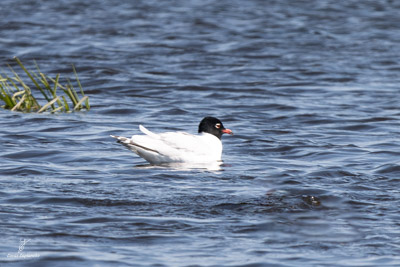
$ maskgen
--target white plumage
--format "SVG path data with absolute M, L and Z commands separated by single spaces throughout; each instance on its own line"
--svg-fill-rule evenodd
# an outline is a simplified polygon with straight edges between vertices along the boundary
M 157 134 L 150 131 L 140 124 L 139 128 L 144 135 L 134 135 L 130 138 L 115 136 L 111 136 L 116 138 L 124 145 L 144 159 L 153 164 L 169 163 L 174 162 L 208 162 L 221 160 L 222 150 L 222 144 L 220 140 L 212 134 L 206 133 L 202 133 L 198 135 L 194 135 L 183 132 L 168 132 Z
M 139 129 L 145 135 L 134 135 L 130 138 L 111 135 L 111 137 L 118 139 L 120 143 L 124 145 L 131 150 L 150 163 L 155 164 L 184 162 L 187 163 L 205 163 L 221 161 L 222 151 L 222 144 L 220 138 L 223 133 L 233 134 L 231 130 L 225 129 L 219 120 L 211 117 L 207 117 L 199 124 L 199 135 L 194 135 L 184 132 L 176 132 L 154 133 L 150 131 L 140 124 Z M 211 125 L 209 121 L 213 119 Z M 211 128 L 211 131 L 206 127 Z

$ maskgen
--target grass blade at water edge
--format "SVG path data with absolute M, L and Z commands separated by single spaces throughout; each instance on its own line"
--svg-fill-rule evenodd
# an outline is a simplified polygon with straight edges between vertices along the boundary
M 20 60 L 16 57 L 14 57 L 14 58 L 18 64 L 24 71 L 27 75 L 28 76 L 43 95 L 48 102 L 51 101 L 49 97 L 47 95 L 43 89 L 35 79 L 25 67 Z
M 78 84 L 78 86 L 80 89 L 80 91 L 83 97 L 85 96 L 84 92 L 82 87 L 77 73 L 74 65 L 72 65 L 73 70 Z M 90 107 L 89 98 L 86 98 L 85 105 L 87 110 L 90 110 Z
M 0 93 L 0 98 L 5 102 L 6 106 L 7 107 L 11 108 L 15 106 L 16 104 L 12 99 L 9 94 L 8 95 L 2 87 Z
M 63 101 L 64 103 L 64 107 L 66 112 L 69 112 L 70 110 L 68 103 L 66 100 L 65 96 L 62 96 Z
M 25 95 L 23 95 L 19 102 L 15 105 L 14 106 L 11 110 L 12 111 L 18 110 L 19 108 L 22 104 L 23 103 L 24 103 L 26 97 L 26 93 Z
M 75 67 L 73 65 L 73 71 L 75 75 L 76 81 L 80 89 L 82 100 L 70 80 L 67 78 L 68 83 L 63 86 L 60 83 L 60 74 L 57 74 L 54 79 L 42 73 L 38 65 L 35 60 L 36 71 L 29 71 L 17 57 L 14 58 L 17 64 L 28 77 L 28 83 L 25 83 L 24 81 L 13 68 L 12 66 L 8 65 L 13 75 L 14 76 L 9 76 L 0 74 L 0 102 L 5 103 L 0 107 L 16 111 L 30 112 L 33 109 L 41 113 L 46 111 L 51 107 L 53 113 L 57 111 L 61 111 L 68 112 L 72 111 L 68 102 L 72 104 L 73 110 L 80 110 L 85 108 L 84 102 L 86 105 L 86 109 L 89 110 L 89 98 L 85 95 Z M 33 94 L 35 91 L 39 91 L 47 102 L 41 107 Z M 57 92 L 58 92 L 64 95 L 58 96 Z M 58 87 L 63 90 L 59 92 Z M 39 100 L 43 100 L 41 96 Z
M 59 97 L 56 97 L 56 98 L 52 100 L 42 107 L 37 113 L 40 113 L 44 111 L 50 106 L 54 104 L 55 102 L 59 100 Z M 54 107 L 53 110 L 55 109 Z
M 74 110 L 78 110 L 82 108 L 80 107 L 83 102 L 88 99 L 88 96 L 84 96 L 76 105 L 74 108 Z

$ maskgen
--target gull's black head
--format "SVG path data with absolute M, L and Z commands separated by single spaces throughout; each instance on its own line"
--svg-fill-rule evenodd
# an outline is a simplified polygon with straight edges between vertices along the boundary
M 199 133 L 205 132 L 203 133 L 208 133 L 213 135 L 220 139 L 221 139 L 223 133 L 233 134 L 233 132 L 229 129 L 224 128 L 223 124 L 222 123 L 219 119 L 212 117 L 206 117 L 200 122 L 198 130 Z

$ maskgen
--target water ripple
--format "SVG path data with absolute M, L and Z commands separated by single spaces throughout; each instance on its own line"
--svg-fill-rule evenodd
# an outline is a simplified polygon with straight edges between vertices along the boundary
M 73 79 L 70 66 L 74 63 L 86 93 L 91 99 L 92 111 L 66 114 L 23 114 L 0 109 L 0 134 L 2 139 L 0 181 L 2 242 L 0 249 L 6 253 L 17 253 L 21 239 L 29 239 L 23 252 L 37 252 L 40 256 L 34 259 L 0 257 L 0 265 L 59 266 L 210 266 L 302 266 L 395 266 L 399 262 L 398 207 L 400 113 L 398 104 L 399 64 L 399 4 L 395 1 L 259 1 L 134 1 L 47 1 L 43 2 L 3 0 L 2 5 L 0 55 L 6 73 L 8 62 L 16 69 L 13 57 L 18 55 L 31 70 L 35 59 L 43 72 Z M 138 125 L 142 124 L 156 131 L 184 130 L 196 134 L 199 119 L 207 115 L 219 117 L 236 135 L 223 138 L 223 163 L 216 166 L 151 165 L 116 144 L 109 134 L 133 135 L 139 133 Z

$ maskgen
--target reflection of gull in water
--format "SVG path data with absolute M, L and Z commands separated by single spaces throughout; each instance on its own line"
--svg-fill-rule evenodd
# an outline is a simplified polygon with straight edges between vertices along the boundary
M 153 133 L 141 125 L 139 127 L 144 135 L 134 135 L 130 138 L 111 135 L 129 149 L 152 164 L 179 163 L 189 163 L 195 166 L 199 164 L 203 166 L 204 164 L 208 165 L 214 165 L 221 161 L 222 151 L 222 145 L 221 138 L 224 133 L 232 134 L 231 130 L 225 128 L 219 119 L 211 117 L 206 117 L 200 122 L 198 130 L 199 134 L 195 135 L 189 134 L 185 132 L 177 132 Z
M 222 161 L 213 161 L 215 162 L 201 163 L 191 163 L 183 162 L 165 163 L 156 165 L 152 164 L 148 164 L 138 165 L 134 166 L 137 168 L 166 168 L 181 171 L 195 170 L 214 171 L 223 171 L 223 167 L 226 166 Z

